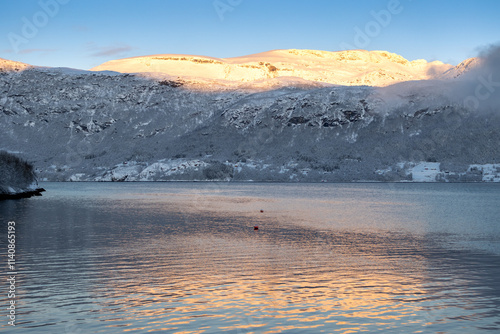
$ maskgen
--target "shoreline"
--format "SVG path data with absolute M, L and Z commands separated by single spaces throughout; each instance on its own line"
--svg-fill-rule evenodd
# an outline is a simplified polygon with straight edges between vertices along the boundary
M 20 192 L 14 193 L 0 193 L 0 200 L 8 200 L 17 199 L 30 198 L 36 196 L 42 196 L 42 194 L 41 193 L 47 191 L 43 188 L 35 188 L 37 189 Z

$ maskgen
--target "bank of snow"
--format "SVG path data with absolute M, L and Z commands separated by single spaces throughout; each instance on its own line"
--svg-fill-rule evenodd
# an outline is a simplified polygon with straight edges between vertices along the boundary
M 440 172 L 440 163 L 427 162 L 423 162 L 414 166 L 411 170 L 412 177 L 412 181 L 417 182 L 432 182 L 437 180 L 437 176 Z

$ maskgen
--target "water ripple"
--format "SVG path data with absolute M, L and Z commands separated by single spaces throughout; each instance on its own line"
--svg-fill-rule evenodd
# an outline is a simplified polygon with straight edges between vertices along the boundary
M 125 199 L 115 200 L 116 191 L 108 198 L 101 192 L 101 201 L 67 201 L 58 198 L 36 200 L 16 213 L 11 210 L 5 212 L 24 224 L 18 235 L 18 333 L 116 333 L 127 332 L 194 333 L 282 333 L 382 331 L 386 333 L 415 332 L 475 332 L 483 330 L 500 330 L 500 259 L 497 250 L 499 230 L 477 231 L 473 235 L 442 228 L 442 223 L 435 225 L 410 209 L 420 210 L 437 190 L 409 199 L 396 192 L 389 194 L 382 192 L 383 198 L 377 202 L 381 192 L 375 185 L 367 192 L 346 190 L 357 204 L 355 210 L 338 207 L 343 198 L 332 190 L 332 199 L 305 203 L 315 214 L 304 214 L 304 201 L 315 196 L 307 193 L 319 189 L 312 185 L 300 196 L 272 197 L 273 205 L 260 212 L 268 197 L 252 195 L 253 188 L 235 189 L 243 198 L 227 198 L 230 188 L 214 193 L 205 190 L 195 203 L 210 205 L 193 206 L 189 196 L 194 190 L 185 185 L 165 195 L 155 185 L 154 196 L 147 194 L 147 188 L 139 188 L 145 193 L 127 191 Z M 374 221 L 364 221 L 374 206 L 385 213 L 385 219 L 373 217 Z M 331 216 L 347 219 L 344 223 L 332 222 Z M 255 223 L 262 227 L 257 231 L 252 230 Z M 318 185 L 324 194 L 328 190 Z M 407 225 L 413 219 L 414 227 Z

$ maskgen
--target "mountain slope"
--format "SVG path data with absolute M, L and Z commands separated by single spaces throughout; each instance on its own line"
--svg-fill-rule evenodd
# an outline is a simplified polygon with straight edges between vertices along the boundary
M 182 69 L 182 77 L 155 73 L 136 75 L 105 71 L 94 72 L 55 68 L 27 67 L 24 71 L 0 71 L 0 149 L 18 152 L 35 163 L 42 179 L 58 181 L 216 180 L 307 181 L 500 181 L 500 119 L 498 94 L 476 95 L 478 84 L 477 73 L 489 73 L 496 78 L 498 59 L 480 60 L 479 71 L 446 80 L 405 81 L 385 87 L 365 86 L 342 86 L 318 82 L 318 73 L 339 80 L 367 79 L 366 71 L 376 67 L 384 73 L 410 72 L 442 77 L 442 72 L 429 70 L 427 62 L 408 62 L 402 57 L 384 52 L 355 51 L 339 53 L 304 50 L 280 50 L 261 54 L 223 60 L 190 56 L 157 56 L 158 69 Z M 116 62 L 130 72 L 152 60 L 148 57 Z M 291 66 L 294 77 L 272 77 L 272 73 L 284 71 L 285 66 Z M 223 79 L 218 78 L 220 66 L 236 66 Z M 454 68 L 461 73 L 470 72 L 471 65 Z M 257 72 L 244 83 L 235 79 Z
M 437 61 L 429 63 L 424 60 L 419 60 L 411 62 L 396 54 L 383 51 L 367 51 L 361 50 L 334 52 L 289 49 L 291 50 L 276 50 L 247 56 L 222 59 L 202 56 L 182 55 L 157 55 L 129 58 L 109 61 L 90 70 L 95 71 L 114 71 L 122 73 L 160 73 L 182 78 L 192 78 L 215 81 L 221 84 L 236 86 L 246 83 L 277 78 L 299 78 L 307 81 L 350 86 L 360 85 L 377 86 L 385 86 L 403 81 L 432 79 L 454 66 Z
M 33 66 L 20 62 L 13 61 L 0 58 L 0 72 L 19 71 L 26 70 L 24 69 L 32 68 Z
M 462 62 L 456 66 L 451 68 L 443 73 L 442 78 L 457 78 L 460 76 L 477 68 L 481 65 L 481 61 L 479 58 L 473 57 L 475 58 L 469 58 Z
M 0 74 L 0 149 L 20 152 L 37 166 L 40 177 L 49 180 L 135 181 L 140 180 L 215 180 L 334 181 L 372 180 L 385 181 L 416 180 L 498 180 L 496 162 L 500 161 L 500 117 L 498 113 L 474 112 L 446 94 L 451 85 L 432 81 L 408 82 L 384 88 L 370 87 L 287 87 L 264 91 L 227 90 L 203 91 L 190 89 L 180 81 L 160 81 L 138 76 L 87 72 L 72 72 L 34 68 L 23 71 Z

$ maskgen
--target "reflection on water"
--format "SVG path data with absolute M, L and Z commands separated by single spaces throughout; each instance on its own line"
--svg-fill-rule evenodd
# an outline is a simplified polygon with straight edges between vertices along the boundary
M 0 203 L 1 227 L 5 232 L 7 219 L 18 222 L 17 240 L 19 307 L 17 333 L 119 333 L 124 332 L 209 333 L 345 333 L 362 331 L 470 333 L 485 330 L 500 330 L 500 226 L 498 222 L 500 197 L 498 185 L 474 184 L 379 184 L 327 185 L 144 183 L 138 184 L 45 184 L 47 194 L 40 198 Z M 2 263 L 6 263 L 5 241 L 2 237 Z M 4 320 L 0 328 L 9 329 Z M 7 305 L 3 293 L 0 302 Z

